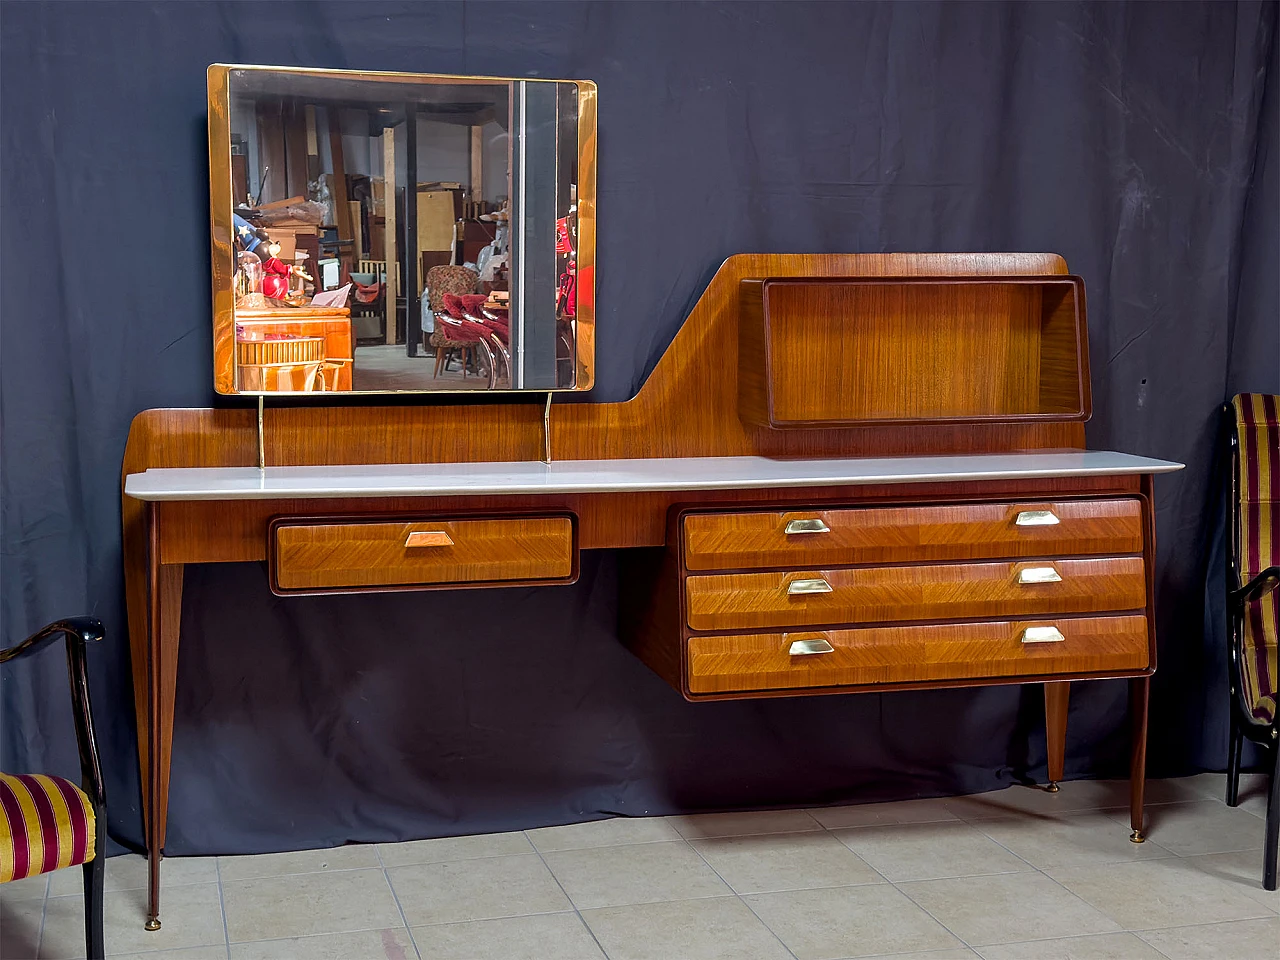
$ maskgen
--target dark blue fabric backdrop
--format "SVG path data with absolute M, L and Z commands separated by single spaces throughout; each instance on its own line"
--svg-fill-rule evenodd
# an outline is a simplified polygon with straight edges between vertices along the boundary
M 599 81 L 599 401 L 629 397 L 645 378 L 722 258 L 739 251 L 1057 250 L 1088 283 L 1094 400 L 1090 445 L 1185 461 L 1189 470 L 1158 482 L 1160 668 L 1154 688 L 1151 764 L 1154 774 L 1220 766 L 1225 742 L 1224 654 L 1216 616 L 1205 614 L 1216 405 L 1236 390 L 1280 391 L 1280 309 L 1277 304 L 1277 5 L 1273 3 L 502 4 L 498 3 L 108 3 L 6 3 L 1 7 L 2 297 L 3 640 L 6 646 L 56 615 L 92 612 L 107 621 L 109 640 L 90 657 L 116 839 L 135 844 L 142 834 L 120 565 L 119 467 L 130 418 L 142 408 L 212 404 L 204 69 L 211 61 L 589 79 Z M 1039 687 L 687 705 L 617 644 L 615 558 L 587 555 L 580 584 L 564 589 L 275 600 L 260 565 L 188 568 L 168 841 L 171 854 L 247 852 L 535 826 L 587 818 L 767 804 L 811 804 L 993 788 L 1044 765 Z M 53 654 L 4 669 L 0 766 L 75 773 L 62 659 Z M 1101 682 L 1072 690 L 1068 774 L 1099 775 L 1123 770 L 1125 685 Z

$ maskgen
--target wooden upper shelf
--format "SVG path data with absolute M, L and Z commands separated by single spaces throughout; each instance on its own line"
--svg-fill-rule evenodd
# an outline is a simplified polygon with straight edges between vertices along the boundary
M 773 429 L 876 425 L 1087 420 L 1090 414 L 1087 335 L 1083 281 L 1075 276 L 776 277 L 740 280 L 739 347 L 740 414 L 746 423 Z

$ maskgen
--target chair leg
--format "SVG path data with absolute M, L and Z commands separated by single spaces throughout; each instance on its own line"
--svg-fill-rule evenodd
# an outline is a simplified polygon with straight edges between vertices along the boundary
M 436 361 L 433 376 L 433 378 L 438 378 L 441 369 L 445 361 L 445 352 L 443 347 L 436 347 Z
M 84 887 L 86 947 L 88 960 L 103 960 L 105 953 L 103 919 L 103 901 L 106 854 L 106 814 L 104 809 L 96 810 L 96 837 L 94 858 L 82 865 Z
M 1277 888 L 1277 859 L 1280 842 L 1280 744 L 1273 740 L 1272 751 L 1274 755 L 1267 810 L 1265 829 L 1264 872 L 1264 889 L 1274 892 Z
M 1229 708 L 1230 721 L 1226 795 L 1225 801 L 1228 806 L 1233 807 L 1238 805 L 1238 794 L 1243 735 L 1236 713 L 1235 704 L 1230 703 Z

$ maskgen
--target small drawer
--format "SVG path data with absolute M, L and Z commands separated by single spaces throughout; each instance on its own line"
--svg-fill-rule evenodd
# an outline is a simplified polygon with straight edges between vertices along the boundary
M 1018 677 L 1139 672 L 1150 666 L 1147 617 L 1129 616 L 943 624 L 721 636 L 694 636 L 687 641 L 686 659 L 687 692 L 692 696 L 807 688 Z
M 683 521 L 684 562 L 688 570 L 733 570 L 837 564 L 915 562 L 1073 555 L 1113 555 L 1143 552 L 1142 503 L 1133 497 L 1079 501 L 1000 503 L 822 509 L 803 511 L 688 514 Z
M 684 581 L 688 626 L 694 630 L 710 631 L 922 620 L 1001 617 L 1030 617 L 1056 614 L 1139 610 L 1146 606 L 1146 582 L 1142 558 L 1124 558 L 1022 561 L 994 563 L 851 568 L 690 576 Z
M 382 589 L 418 589 L 524 583 L 568 583 L 576 579 L 576 532 L 573 517 L 562 515 L 494 518 L 351 522 L 299 521 L 292 518 L 274 521 L 268 531 L 272 590 L 278 594 L 375 591 Z

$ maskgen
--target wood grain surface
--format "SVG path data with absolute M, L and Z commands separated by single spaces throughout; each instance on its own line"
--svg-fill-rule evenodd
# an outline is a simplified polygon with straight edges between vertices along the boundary
M 1142 547 L 1142 510 L 1138 499 L 1117 499 L 1050 502 L 984 503 L 872 508 L 691 514 L 684 519 L 684 559 L 689 570 L 722 570 L 850 564 L 1097 554 L 1141 553 Z M 1049 510 L 1059 522 L 1049 525 L 1017 525 L 1019 513 Z M 789 522 L 819 519 L 828 529 L 822 532 L 786 533 Z
M 690 695 L 864 684 L 916 683 L 929 681 L 1140 670 L 1147 664 L 1147 618 L 1136 616 L 1045 619 L 951 624 L 911 625 L 855 629 L 692 637 L 687 641 L 688 691 Z M 794 639 L 825 638 L 834 649 L 829 653 L 794 657 L 788 651 Z M 1055 626 L 1066 638 L 1058 643 L 1022 643 L 1023 630 L 1038 626 Z
M 1146 606 L 1145 572 L 1142 557 L 943 564 L 721 574 L 689 576 L 684 584 L 688 626 L 693 630 L 710 631 L 922 620 L 998 617 L 1021 617 L 1087 612 L 1140 610 Z M 1062 578 L 1059 582 L 1025 584 L 1017 581 L 1020 570 L 1052 566 Z M 823 579 L 832 587 L 829 593 L 789 595 L 795 580 Z

